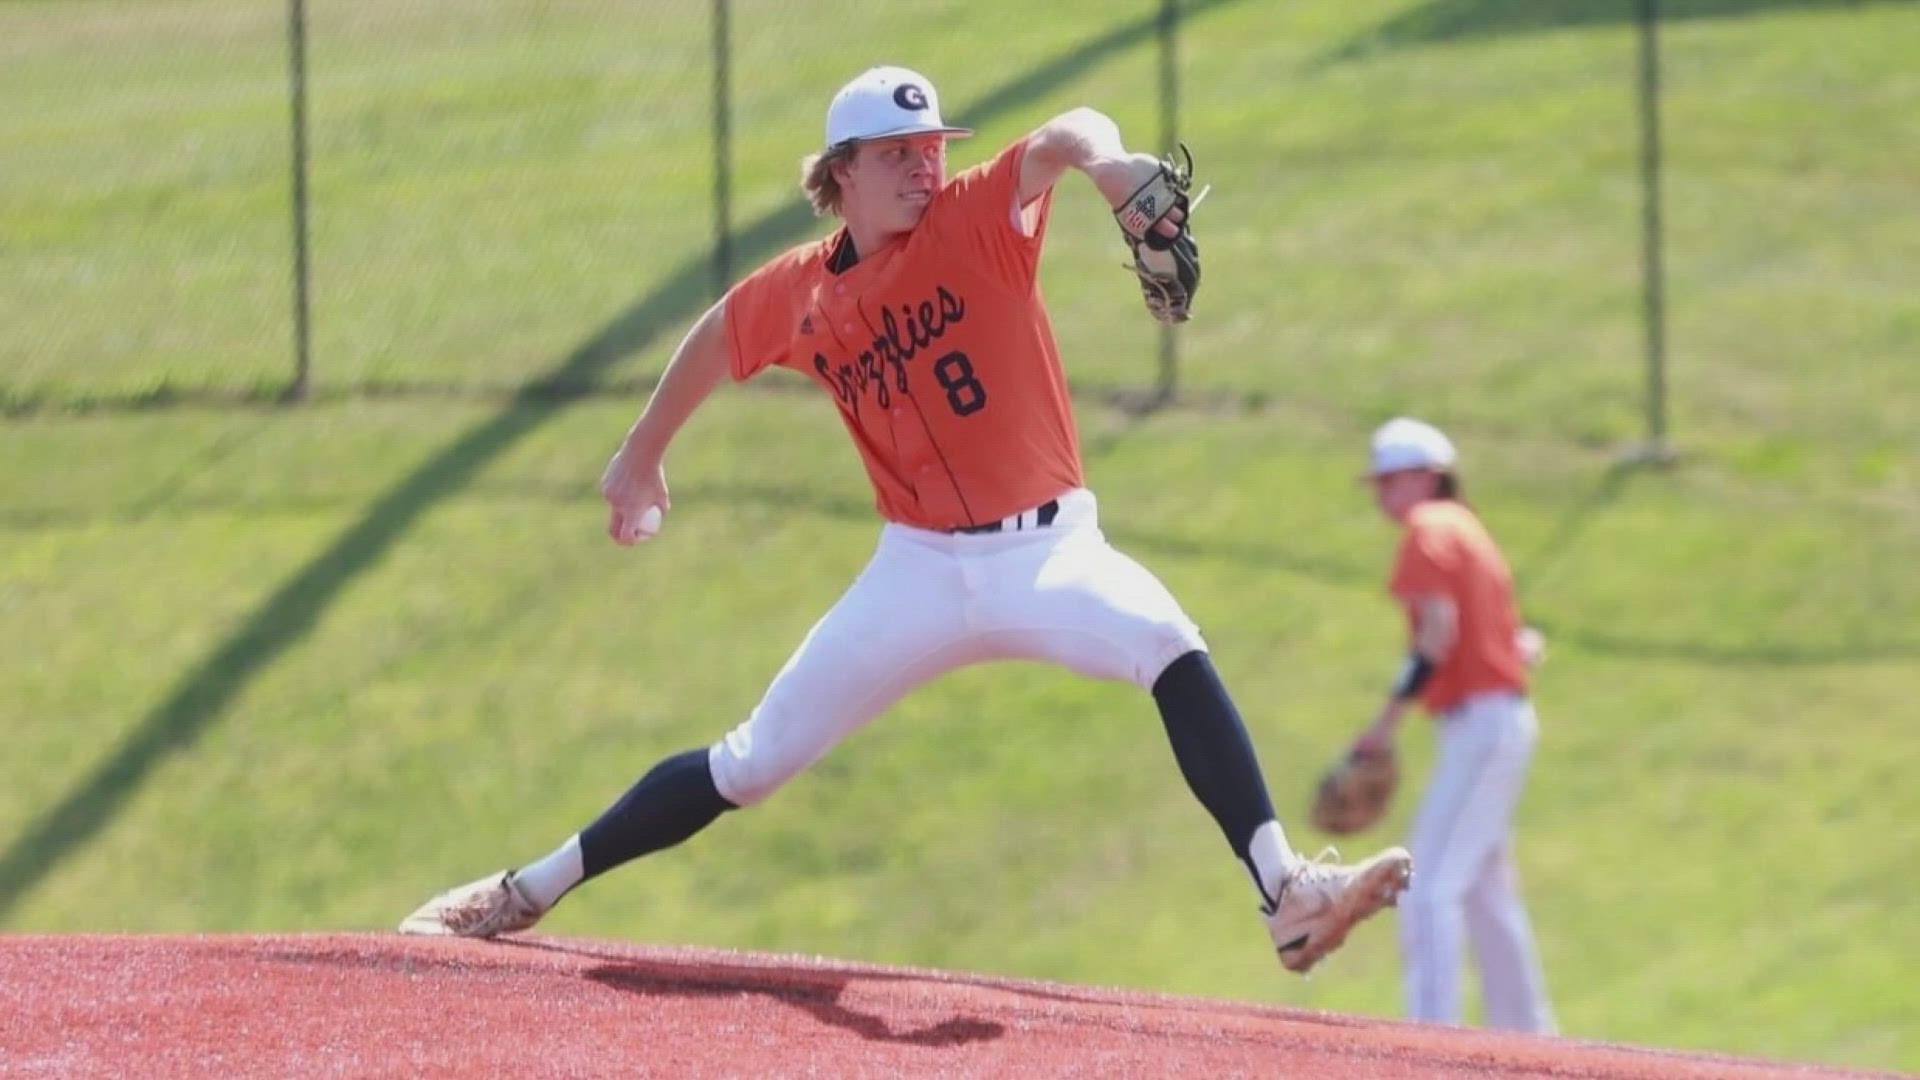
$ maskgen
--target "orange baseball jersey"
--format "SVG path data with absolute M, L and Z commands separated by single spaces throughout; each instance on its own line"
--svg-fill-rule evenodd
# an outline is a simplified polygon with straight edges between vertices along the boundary
M 1474 512 L 1452 500 L 1431 500 L 1417 505 L 1409 515 L 1390 585 L 1391 593 L 1410 606 L 1417 597 L 1443 595 L 1455 603 L 1459 620 L 1457 641 L 1422 693 L 1422 703 L 1434 714 L 1448 712 L 1476 693 L 1505 690 L 1523 693 L 1528 689 L 1526 667 L 1516 639 L 1521 626 L 1510 571 L 1497 545 Z
M 1029 209 L 1036 222 L 1030 236 L 1019 227 L 1018 182 L 1027 142 L 1021 140 L 987 163 L 954 175 L 929 205 L 916 228 L 836 274 L 835 256 L 848 241 L 844 229 L 825 239 L 796 247 L 746 277 L 728 294 L 724 316 L 734 379 L 744 381 L 773 364 L 800 371 L 831 392 L 866 466 L 880 514 L 890 521 L 935 530 L 982 524 L 1030 509 L 1083 484 L 1083 468 L 1066 383 L 1038 282 L 1038 267 L 1052 196 L 1050 190 Z

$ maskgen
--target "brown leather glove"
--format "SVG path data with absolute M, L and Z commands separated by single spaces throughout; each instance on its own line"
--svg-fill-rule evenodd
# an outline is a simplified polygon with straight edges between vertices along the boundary
M 1390 805 L 1398 784 L 1399 772 L 1396 754 L 1390 747 L 1382 750 L 1354 751 L 1324 773 L 1311 805 L 1310 816 L 1315 827 L 1329 834 L 1346 835 L 1366 830 L 1378 822 Z
M 1188 321 L 1201 278 L 1200 255 L 1190 227 L 1190 215 L 1207 191 L 1188 199 L 1192 183 L 1192 160 L 1184 145 L 1180 146 L 1184 164 L 1163 158 L 1158 173 L 1137 189 L 1114 213 L 1133 259 L 1131 268 L 1138 277 L 1146 306 L 1155 319 L 1168 325 Z M 1165 236 L 1155 227 L 1176 208 L 1182 213 L 1174 236 Z

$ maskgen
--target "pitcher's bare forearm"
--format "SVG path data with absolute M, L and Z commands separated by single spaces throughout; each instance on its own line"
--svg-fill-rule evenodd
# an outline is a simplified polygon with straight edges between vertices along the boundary
M 676 350 L 645 409 L 627 434 L 623 448 L 642 460 L 656 462 L 662 458 L 674 437 L 701 405 L 729 375 L 731 356 L 725 338 L 725 298 L 715 303 L 691 329 Z
M 1051 119 L 1032 134 L 1027 157 L 1022 164 L 1020 195 L 1023 204 L 1044 193 L 1069 169 L 1084 172 L 1112 206 L 1117 206 L 1158 172 L 1158 161 L 1152 155 L 1127 151 L 1117 124 L 1104 114 L 1091 108 L 1076 108 Z

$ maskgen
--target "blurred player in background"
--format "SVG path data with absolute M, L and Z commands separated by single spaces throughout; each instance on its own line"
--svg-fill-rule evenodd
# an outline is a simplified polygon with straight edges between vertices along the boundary
M 1406 887 L 1410 858 L 1396 847 L 1352 867 L 1296 856 L 1275 816 L 1250 737 L 1195 624 L 1155 576 L 1106 542 L 1083 471 L 1073 413 L 1037 273 L 1056 183 L 1071 170 L 1085 175 L 1117 217 L 1150 312 L 1164 323 L 1184 321 L 1200 272 L 1187 217 L 1189 170 L 1125 148 L 1113 120 L 1088 108 L 1054 117 L 985 164 L 947 178 L 946 140 L 969 133 L 943 123 L 933 84 L 910 69 L 884 67 L 867 70 L 837 93 L 827 113 L 825 149 L 802 162 L 803 186 L 817 213 L 838 215 L 842 228 L 769 261 L 732 289 L 690 330 L 602 479 L 614 541 L 628 546 L 654 535 L 670 505 L 663 461 L 674 434 L 726 378 L 743 381 L 774 365 L 802 372 L 831 395 L 866 466 L 885 525 L 872 561 L 799 646 L 751 714 L 721 740 L 664 759 L 598 819 L 543 859 L 436 896 L 401 925 L 406 932 L 488 937 L 529 928 L 573 888 L 625 862 L 684 841 L 726 812 L 763 801 L 911 690 L 964 665 L 1007 658 L 1046 661 L 1087 677 L 1130 682 L 1153 695 L 1182 774 L 1251 876 L 1282 965 L 1303 973 Z M 1084 718 L 1091 753 L 1117 718 Z M 1027 723 L 1027 718 L 975 716 L 973 723 Z
M 1380 427 L 1373 436 L 1370 475 L 1380 510 L 1405 530 L 1390 583 L 1391 594 L 1406 607 L 1411 627 L 1410 655 L 1379 717 L 1355 744 L 1357 753 L 1390 749 L 1406 712 L 1418 701 L 1438 720 L 1438 759 L 1409 844 L 1420 872 L 1401 908 L 1409 1014 L 1415 1020 L 1460 1024 L 1464 1017 L 1462 995 L 1463 937 L 1472 941 L 1477 959 L 1488 1026 L 1539 1033 L 1556 1030 L 1514 863 L 1514 818 L 1537 738 L 1537 719 L 1528 695 L 1528 670 L 1542 659 L 1543 639 L 1520 622 L 1511 574 L 1497 544 L 1462 497 L 1454 446 L 1441 431 L 1420 421 L 1400 417 Z

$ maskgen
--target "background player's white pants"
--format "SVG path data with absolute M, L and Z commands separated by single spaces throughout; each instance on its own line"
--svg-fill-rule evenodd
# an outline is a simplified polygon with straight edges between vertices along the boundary
M 1476 695 L 1440 719 L 1438 760 L 1410 842 L 1417 874 L 1400 908 L 1410 1018 L 1458 1025 L 1463 1019 L 1462 987 L 1463 935 L 1471 938 L 1480 972 L 1487 1024 L 1491 1027 L 1545 1033 L 1556 1030 L 1513 859 L 1513 821 L 1537 738 L 1537 718 L 1527 698 L 1509 692 Z
M 914 688 L 967 664 L 1003 658 L 1053 662 L 1092 678 L 1129 681 L 1148 689 L 1172 661 L 1205 645 L 1197 628 L 1157 577 L 1109 545 L 1098 526 L 1095 497 L 1081 489 L 1060 498 L 1061 510 L 1051 527 L 1027 529 L 983 535 L 953 535 L 888 524 L 869 565 L 794 652 L 749 718 L 710 749 L 709 758 L 718 792 L 738 806 L 761 801 Z

